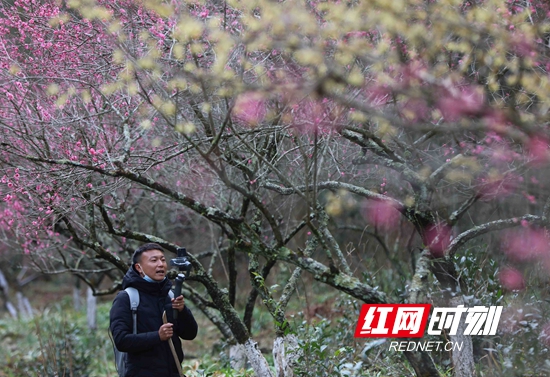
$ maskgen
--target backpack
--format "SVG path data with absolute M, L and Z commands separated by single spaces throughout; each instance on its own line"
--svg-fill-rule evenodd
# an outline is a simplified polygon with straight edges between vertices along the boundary
M 132 313 L 133 327 L 133 334 L 137 334 L 137 309 L 139 305 L 140 299 L 138 290 L 132 287 L 127 287 L 124 291 L 127 293 L 130 299 L 130 308 Z M 115 357 L 115 363 L 116 367 L 119 377 L 124 377 L 126 373 L 127 369 L 127 353 L 119 351 L 116 347 L 110 330 L 109 328 L 109 333 L 111 340 L 113 344 L 113 348 Z M 172 299 L 174 296 L 173 290 L 170 290 L 169 295 Z

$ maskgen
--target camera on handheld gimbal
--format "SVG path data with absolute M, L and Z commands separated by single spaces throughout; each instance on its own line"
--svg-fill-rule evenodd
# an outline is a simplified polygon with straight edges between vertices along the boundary
M 186 251 L 186 248 L 177 248 L 177 257 L 172 259 L 169 265 L 177 267 L 180 272 L 175 278 L 174 297 L 179 297 L 181 294 L 182 285 L 186 278 L 190 273 L 192 266 L 189 260 L 189 257 Z M 174 309 L 174 319 L 176 319 L 179 313 L 177 309 Z

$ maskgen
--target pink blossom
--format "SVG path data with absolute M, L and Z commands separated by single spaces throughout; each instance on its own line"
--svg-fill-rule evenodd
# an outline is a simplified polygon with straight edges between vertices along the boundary
M 364 214 L 366 219 L 371 223 L 381 230 L 388 231 L 397 227 L 399 223 L 400 218 L 400 214 L 390 202 L 382 201 L 374 201 L 366 203 L 364 210 Z
M 518 186 L 518 182 L 520 182 L 520 178 L 513 174 L 509 174 L 501 177 L 482 177 L 479 184 L 477 188 L 478 192 L 482 199 L 487 200 L 492 200 L 498 198 L 502 198 L 507 196 L 517 190 Z
M 520 56 L 533 56 L 532 54 L 535 50 L 532 38 L 528 37 L 522 33 L 516 32 L 513 36 L 512 43 L 512 48 L 515 53 Z M 511 31 L 515 26 L 510 25 Z
M 473 87 L 466 87 L 461 89 L 453 88 L 440 94 L 440 98 L 437 103 L 437 106 L 444 116 L 449 121 L 456 121 L 464 116 L 481 116 L 484 108 L 484 98 L 482 92 Z
M 510 267 L 506 267 L 500 271 L 498 276 L 500 281 L 504 288 L 511 291 L 517 290 L 521 290 L 525 289 L 525 282 L 522 273 L 516 269 Z
M 522 228 L 520 229 L 515 229 L 504 232 L 502 239 L 502 247 L 507 256 L 512 260 L 521 262 L 526 261 L 530 261 L 547 256 L 550 251 L 549 241 L 542 230 L 527 228 Z
M 525 228 L 529 227 L 529 222 L 527 220 L 523 219 L 521 221 L 521 226 Z
M 420 99 L 415 99 L 413 98 L 400 105 L 400 111 L 403 117 L 408 120 L 412 122 L 416 122 L 423 121 L 429 118 L 430 110 L 425 101 Z
M 339 123 L 340 119 L 344 117 L 344 113 L 339 106 L 332 101 L 325 98 L 321 100 L 315 100 L 309 99 L 296 101 L 289 106 L 290 110 L 287 115 L 288 121 L 299 131 L 306 134 L 317 131 L 326 134 L 330 133 Z M 289 98 L 290 101 L 294 101 L 294 98 Z
M 369 101 L 370 106 L 377 107 L 381 107 L 385 105 L 391 101 L 391 95 L 392 89 L 387 85 L 373 85 L 367 89 L 365 94 Z
M 444 224 L 437 224 L 430 226 L 424 230 L 423 239 L 424 245 L 428 247 L 432 255 L 437 258 L 443 257 L 445 251 L 449 245 L 451 241 L 451 229 L 448 225 Z
M 531 163 L 536 165 L 540 165 L 546 163 L 550 160 L 549 141 L 544 137 L 539 137 L 535 136 L 530 138 L 527 144 L 527 148 L 529 155 L 532 158 Z
M 523 192 L 523 195 L 528 199 L 530 203 L 535 204 L 536 204 L 536 200 L 535 196 L 532 195 L 525 192 Z
M 507 163 L 512 161 L 516 158 L 518 158 L 518 154 L 511 150 L 506 148 L 498 147 L 493 151 L 491 155 L 491 159 L 497 164 L 503 163 Z
M 250 92 L 239 96 L 236 101 L 233 110 L 233 114 L 236 120 L 242 123 L 244 123 L 250 126 L 256 126 L 264 120 L 267 112 L 265 100 L 261 94 L 252 92 Z

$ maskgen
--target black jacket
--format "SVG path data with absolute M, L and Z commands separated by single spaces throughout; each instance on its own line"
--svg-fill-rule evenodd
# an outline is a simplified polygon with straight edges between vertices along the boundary
M 144 279 L 131 267 L 123 278 L 123 288 L 134 287 L 139 291 L 140 301 L 137 311 L 137 334 L 133 334 L 133 323 L 128 294 L 122 290 L 115 298 L 110 313 L 110 327 L 116 347 L 119 351 L 128 353 L 128 371 L 125 377 L 178 377 L 178 372 L 168 341 L 161 341 L 158 332 L 163 322 L 162 317 L 163 311 L 166 311 L 168 320 L 174 324 L 174 335 L 172 339 L 181 364 L 184 358 L 180 338 L 191 340 L 196 337 L 198 326 L 191 312 L 187 307 L 179 313 L 177 321 L 174 323 L 171 299 L 168 293 L 172 285 L 171 281 L 167 279 L 159 283 L 150 283 Z

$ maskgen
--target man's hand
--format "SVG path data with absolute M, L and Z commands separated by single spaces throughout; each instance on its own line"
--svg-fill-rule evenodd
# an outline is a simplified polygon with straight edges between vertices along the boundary
M 173 324 L 171 323 L 165 323 L 160 327 L 158 332 L 160 337 L 161 341 L 166 341 L 172 337 L 173 335 Z
M 183 295 L 181 295 L 176 298 L 172 298 L 172 308 L 177 310 L 180 312 L 184 309 L 185 305 Z

